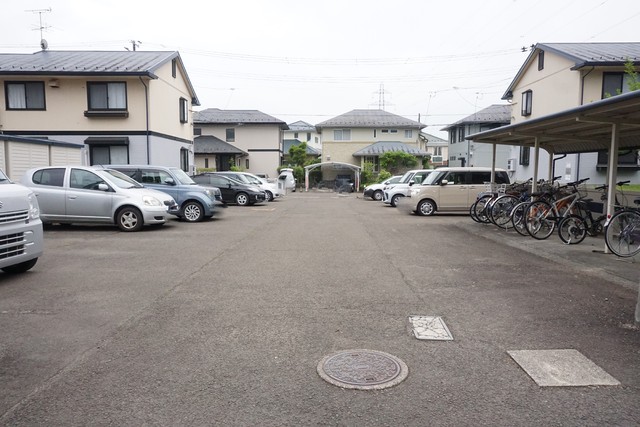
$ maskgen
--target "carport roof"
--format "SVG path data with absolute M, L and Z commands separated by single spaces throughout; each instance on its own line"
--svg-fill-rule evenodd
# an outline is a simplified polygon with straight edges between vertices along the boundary
M 634 91 L 549 115 L 525 121 L 470 135 L 465 138 L 474 142 L 534 147 L 537 137 L 540 147 L 554 154 L 563 154 L 600 151 L 610 149 L 612 137 L 612 124 L 617 123 L 620 128 L 618 148 L 640 148 L 640 91 Z

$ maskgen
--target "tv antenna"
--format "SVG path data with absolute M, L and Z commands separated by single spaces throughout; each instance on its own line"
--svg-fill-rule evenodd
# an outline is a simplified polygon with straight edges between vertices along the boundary
M 50 13 L 52 10 L 50 6 L 49 8 L 45 9 L 26 10 L 25 12 L 38 13 L 39 17 L 39 26 L 33 30 L 40 30 L 40 45 L 43 51 L 48 48 L 48 42 L 44 39 L 43 35 L 43 31 L 51 27 L 43 24 L 43 16 L 42 18 L 43 13 Z
M 132 49 L 130 49 L 127 47 L 124 48 L 129 51 L 131 50 L 136 51 L 136 48 L 140 46 L 142 42 L 140 41 L 132 40 L 128 41 L 132 44 Z

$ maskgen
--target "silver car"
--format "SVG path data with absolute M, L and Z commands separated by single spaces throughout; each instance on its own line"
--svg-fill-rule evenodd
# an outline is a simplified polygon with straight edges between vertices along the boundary
M 120 172 L 102 167 L 70 166 L 44 167 L 31 169 L 25 173 L 21 180 L 22 184 L 30 188 L 35 193 L 40 209 L 40 216 L 43 223 L 80 223 L 115 224 L 123 231 L 138 231 L 145 225 L 161 225 L 178 212 L 178 207 L 174 199 L 165 193 L 147 188 Z

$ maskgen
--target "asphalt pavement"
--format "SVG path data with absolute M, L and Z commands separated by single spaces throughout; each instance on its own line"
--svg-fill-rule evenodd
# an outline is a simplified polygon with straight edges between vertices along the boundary
M 464 215 L 418 217 L 353 194 L 313 192 L 288 194 L 285 199 L 255 207 L 228 207 L 217 219 L 196 224 L 174 221 L 160 228 L 130 234 L 108 227 L 48 227 L 45 233 L 45 253 L 33 270 L 21 276 L 0 276 L 0 425 L 237 426 L 327 425 L 362 426 L 541 426 L 640 425 L 640 329 L 634 321 L 639 276 L 638 259 L 621 261 L 600 252 L 605 246 L 598 238 L 572 246 L 563 245 L 556 236 L 542 242 L 477 224 Z M 406 378 L 384 389 L 354 390 L 335 386 L 318 374 L 319 364 L 329 356 L 346 350 L 383 352 L 399 359 L 409 368 Z M 413 316 L 436 317 L 446 324 L 451 340 L 418 340 L 410 320 Z M 526 363 L 537 360 L 539 368 L 560 386 L 547 386 Z M 586 385 L 571 386 L 562 374 L 564 369 L 574 370 Z M 606 386 L 588 382 L 594 369 L 607 376 Z M 590 364 L 565 362 L 558 354 L 579 355 Z M 344 367 L 351 374 L 371 368 L 362 363 Z

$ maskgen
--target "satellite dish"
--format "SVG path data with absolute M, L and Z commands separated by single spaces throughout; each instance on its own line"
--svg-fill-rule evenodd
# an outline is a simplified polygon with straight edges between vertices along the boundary
M 48 43 L 45 39 L 41 39 L 40 45 L 42 49 L 43 50 L 47 50 L 48 48 Z

